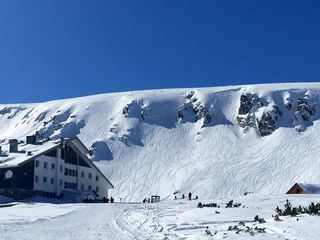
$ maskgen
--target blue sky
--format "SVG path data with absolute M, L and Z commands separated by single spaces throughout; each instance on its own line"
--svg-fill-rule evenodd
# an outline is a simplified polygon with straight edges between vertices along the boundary
M 91 1 L 73 0 L 5 0 L 0 2 L 0 103 L 35 102 L 101 93 L 159 88 L 198 87 L 258 83 L 316 81 L 320 81 L 320 1 L 268 0 L 223 0 L 219 1 L 205 0 L 136 0 L 121 1 L 95 0 Z

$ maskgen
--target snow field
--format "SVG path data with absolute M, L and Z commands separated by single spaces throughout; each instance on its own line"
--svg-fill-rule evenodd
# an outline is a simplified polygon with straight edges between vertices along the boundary
M 186 200 L 169 200 L 154 204 L 125 203 L 103 204 L 80 204 L 20 203 L 14 206 L 0 209 L 0 231 L 1 239 L 11 240 L 16 239 L 28 240 L 35 239 L 53 240 L 57 239 L 102 240 L 126 240 L 133 239 L 140 240 L 153 239 L 174 240 L 183 239 L 188 240 L 211 239 L 309 239 L 318 239 L 320 232 L 319 226 L 320 222 L 320 217 L 303 214 L 296 217 L 280 217 L 281 221 L 274 221 L 272 215 L 276 214 L 274 210 L 278 205 L 281 209 L 288 198 L 294 207 L 299 205 L 306 206 L 312 202 L 318 203 L 319 197 L 315 195 L 275 195 L 271 196 L 252 194 L 245 196 L 233 197 L 222 197 L 210 199 Z M 266 230 L 263 234 L 254 229 L 252 233 L 243 231 L 228 231 L 229 226 L 236 226 L 242 229 L 259 227 Z M 199 200 L 203 203 L 218 203 L 219 208 L 197 208 Z M 225 208 L 225 204 L 232 199 L 236 203 L 241 203 L 240 208 Z M 265 219 L 265 223 L 253 222 L 256 215 Z M 241 221 L 245 225 L 238 225 Z

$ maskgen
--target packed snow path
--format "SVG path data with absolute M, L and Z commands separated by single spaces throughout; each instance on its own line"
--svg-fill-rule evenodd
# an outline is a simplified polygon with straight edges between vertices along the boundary
M 318 203 L 318 196 L 290 196 L 286 195 L 276 196 L 250 195 L 232 198 L 237 203 L 241 203 L 241 207 L 235 208 L 225 208 L 225 205 L 231 198 L 219 198 L 208 200 L 191 201 L 185 200 L 167 201 L 156 204 L 130 204 L 126 203 L 104 204 L 50 204 L 46 203 L 22 204 L 6 208 L 0 208 L 0 239 L 11 240 L 19 239 L 24 240 L 38 239 L 53 240 L 70 240 L 74 239 L 81 240 L 144 240 L 151 239 L 174 240 L 183 239 L 188 240 L 211 239 L 283 239 L 318 239 L 320 232 L 319 226 L 320 216 L 311 216 L 306 214 L 298 215 L 297 217 L 281 216 L 281 221 L 274 221 L 273 217 L 276 206 L 282 208 L 288 197 L 293 206 L 307 206 L 312 202 Z M 196 208 L 199 201 L 206 203 L 216 202 L 221 207 L 217 208 Z M 266 223 L 253 222 L 256 215 L 264 219 Z M 229 226 L 236 226 L 240 228 L 239 232 L 233 231 L 228 231 Z M 258 228 L 264 228 L 265 232 L 259 232 Z M 252 232 L 244 232 L 249 228 Z M 244 225 L 239 225 L 240 221 Z
M 30 215 L 24 216 L 26 221 L 21 221 L 15 222 L 9 221 L 0 225 L 1 239 L 19 239 L 23 240 L 40 239 L 61 239 L 71 240 L 69 239 L 86 240 L 112 239 L 116 240 L 119 239 L 123 240 L 130 239 L 150 239 L 149 235 L 137 229 L 131 229 L 129 225 L 124 222 L 126 213 L 140 208 L 140 206 L 133 204 L 76 204 L 75 207 L 71 206 L 71 212 L 50 218 L 40 218 L 34 221 L 29 222 Z M 47 211 L 44 209 L 38 209 L 41 211 Z

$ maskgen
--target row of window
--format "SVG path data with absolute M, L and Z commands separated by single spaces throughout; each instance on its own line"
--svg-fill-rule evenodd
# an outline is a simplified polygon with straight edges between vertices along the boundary
M 90 168 L 90 166 L 84 161 L 82 157 L 77 154 L 71 147 L 61 148 L 61 159 L 65 161 L 65 163 L 71 164 L 74 165 L 79 165 L 81 166 Z M 47 152 L 43 155 L 56 158 L 57 156 L 57 149 L 54 149 Z
M 68 182 L 64 182 L 64 188 L 68 189 L 72 189 L 77 190 L 77 183 Z M 48 182 L 48 181 L 47 177 L 43 177 L 43 179 L 42 179 L 44 184 Z M 36 175 L 35 178 L 35 182 L 38 183 L 39 181 L 39 176 Z M 55 180 L 54 178 L 50 178 L 50 183 L 53 184 L 54 184 Z M 81 189 L 82 191 L 86 190 L 84 188 L 84 184 L 81 184 Z M 88 185 L 88 190 L 90 191 L 92 190 L 92 186 L 90 185 Z M 99 192 L 99 188 L 100 187 L 96 186 L 95 191 L 98 192 Z M 62 179 L 59 180 L 59 185 L 62 186 Z
M 70 176 L 77 177 L 78 173 L 78 171 L 73 169 L 65 168 L 64 175 L 66 176 Z
M 43 183 L 47 183 L 48 182 L 48 178 L 47 177 L 43 177 L 42 179 Z M 35 178 L 35 182 L 38 183 L 39 181 L 39 176 L 36 175 Z M 50 183 L 53 184 L 54 184 L 54 178 L 50 178 Z
M 67 168 L 64 169 L 64 175 L 67 176 L 77 177 L 78 175 L 78 171 L 73 169 Z M 48 167 L 48 163 L 46 162 L 45 161 L 43 165 L 46 170 Z M 51 163 L 51 169 L 55 169 L 55 164 L 53 163 Z M 92 179 L 92 173 L 88 173 L 88 178 L 91 179 Z M 36 167 L 39 167 L 39 160 L 36 160 Z M 62 172 L 63 171 L 63 167 L 61 164 L 60 166 L 60 172 Z M 81 177 L 84 178 L 84 171 L 81 171 Z M 96 181 L 99 181 L 99 177 L 100 176 L 96 175 Z
M 44 169 L 48 169 L 48 162 L 43 162 L 43 165 Z M 40 166 L 40 161 L 38 160 L 35 161 L 35 166 L 38 167 Z M 55 164 L 53 163 L 51 163 L 51 169 L 55 169 Z
M 66 176 L 70 176 L 77 177 L 78 175 L 78 171 L 73 169 L 65 168 L 64 175 Z M 44 169 L 48 169 L 48 162 L 44 162 Z M 39 167 L 40 163 L 39 160 L 36 160 L 36 167 Z M 51 168 L 52 170 L 55 169 L 55 164 L 53 163 L 51 163 Z M 81 171 L 81 176 L 82 178 L 86 177 L 83 175 L 85 175 L 84 171 Z M 88 173 L 88 178 L 91 179 L 92 179 L 92 173 Z M 64 171 L 63 170 L 63 166 L 61 164 L 60 166 L 60 172 Z M 100 176 L 96 175 L 96 181 L 99 181 L 99 177 Z
M 69 182 L 64 182 L 64 188 L 68 189 L 72 189 L 77 190 L 77 183 Z

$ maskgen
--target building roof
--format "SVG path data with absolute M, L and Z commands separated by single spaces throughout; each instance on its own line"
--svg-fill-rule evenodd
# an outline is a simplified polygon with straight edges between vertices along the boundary
M 3 145 L 1 146 L 0 161 L 0 168 L 9 167 L 16 167 L 27 161 L 31 160 L 39 156 L 40 155 L 44 154 L 44 153 L 53 149 L 60 145 L 62 143 L 61 139 L 56 141 L 48 141 L 36 144 L 28 144 L 22 143 L 18 145 L 18 151 L 16 152 L 9 152 L 9 144 Z M 30 155 L 27 155 L 28 152 L 30 152 Z
M 310 194 L 320 194 L 320 184 L 314 184 L 302 183 L 298 183 L 299 186 L 306 192 Z

